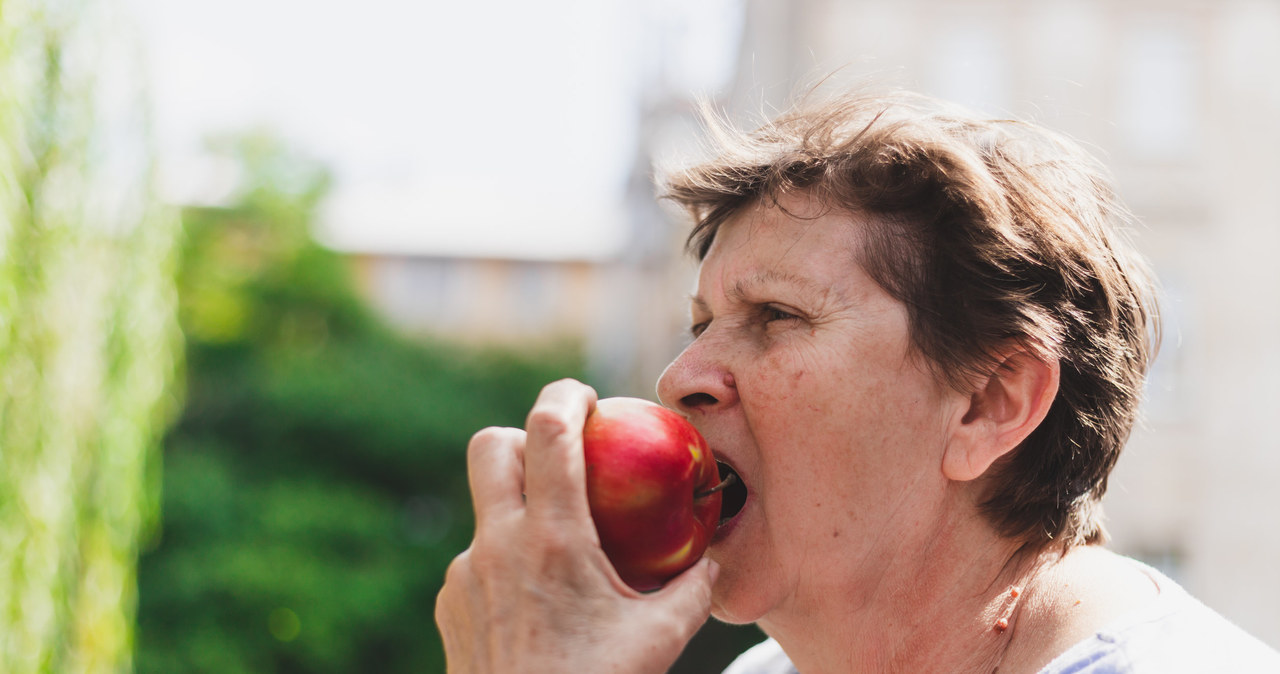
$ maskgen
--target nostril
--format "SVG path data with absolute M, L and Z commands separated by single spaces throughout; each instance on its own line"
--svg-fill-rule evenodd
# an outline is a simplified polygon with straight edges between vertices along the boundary
M 718 402 L 716 398 L 706 393 L 699 392 L 685 396 L 680 401 L 682 406 L 689 408 L 694 408 L 712 405 Z

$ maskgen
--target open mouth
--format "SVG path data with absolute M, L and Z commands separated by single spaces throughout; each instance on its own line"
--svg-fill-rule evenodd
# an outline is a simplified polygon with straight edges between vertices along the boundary
M 725 484 L 723 491 L 721 511 L 719 524 L 722 525 L 731 520 L 741 511 L 745 504 L 748 492 L 744 482 L 734 469 L 725 463 L 717 461 L 720 476 Z

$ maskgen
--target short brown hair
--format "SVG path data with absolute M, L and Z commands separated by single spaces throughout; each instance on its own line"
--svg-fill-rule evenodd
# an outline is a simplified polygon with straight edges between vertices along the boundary
M 1100 165 L 1074 142 L 1030 123 L 982 117 L 919 95 L 894 93 L 871 96 L 859 94 L 809 102 L 747 134 L 709 116 L 716 157 L 665 176 L 665 196 L 685 206 L 697 220 L 687 245 L 702 260 L 720 225 L 756 202 L 799 190 L 816 195 L 830 208 L 871 215 L 857 258 L 877 283 L 908 308 L 912 343 L 941 380 L 960 391 L 995 366 L 999 349 L 1012 341 L 1061 366 L 1060 390 L 1045 420 L 1018 448 L 995 464 L 982 509 L 1001 534 L 1035 543 L 1064 542 L 1067 546 L 1105 540 L 1099 505 L 1109 475 L 1135 421 L 1147 366 L 1158 344 L 1157 313 L 1152 277 L 1124 234 L 1129 221 Z

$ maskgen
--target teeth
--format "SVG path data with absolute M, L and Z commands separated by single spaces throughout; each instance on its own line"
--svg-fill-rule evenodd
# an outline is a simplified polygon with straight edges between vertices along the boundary
M 727 482 L 724 487 L 723 492 L 720 522 L 722 524 L 737 515 L 745 504 L 748 492 L 745 484 L 740 475 L 728 464 L 718 461 L 719 472 L 723 480 Z

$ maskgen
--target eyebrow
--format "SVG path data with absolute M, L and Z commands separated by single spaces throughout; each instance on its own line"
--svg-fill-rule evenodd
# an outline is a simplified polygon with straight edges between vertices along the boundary
M 793 273 L 769 269 L 752 275 L 746 278 L 737 280 L 728 290 L 727 294 L 730 298 L 738 302 L 747 302 L 746 297 L 753 288 L 769 284 L 780 284 L 793 287 L 817 300 L 825 300 L 828 294 L 834 290 L 830 287 L 819 284 L 810 279 Z M 709 305 L 698 295 L 690 295 L 689 300 L 698 309 L 709 313 Z
M 743 301 L 748 293 L 756 287 L 771 284 L 777 284 L 791 286 L 805 293 L 821 296 L 830 291 L 830 287 L 821 285 L 806 277 L 791 273 L 770 269 L 739 280 L 728 291 L 729 296 L 736 300 Z

